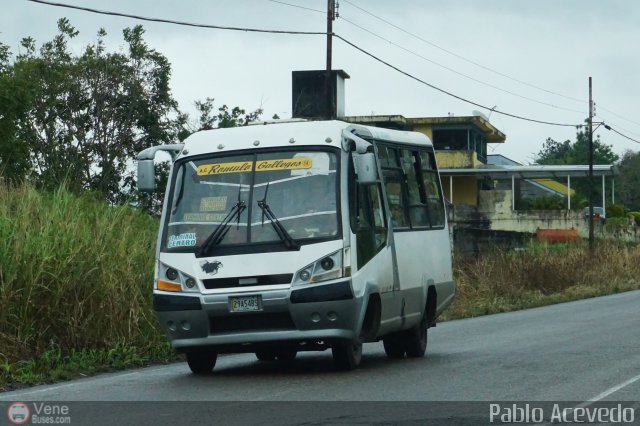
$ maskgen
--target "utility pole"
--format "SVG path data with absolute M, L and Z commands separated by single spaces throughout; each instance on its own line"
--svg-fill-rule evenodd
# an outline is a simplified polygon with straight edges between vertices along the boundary
M 325 109 L 325 115 L 328 120 L 333 119 L 335 114 L 333 106 L 333 92 L 332 71 L 332 36 L 333 34 L 332 25 L 335 18 L 335 0 L 327 0 L 327 38 L 326 61 L 325 86 L 325 103 L 326 101 Z
M 593 201 L 593 132 L 592 128 L 593 116 L 592 83 L 592 78 L 589 76 L 589 108 L 588 131 L 588 145 L 589 153 L 588 151 L 589 173 L 589 225 L 589 247 L 592 252 L 594 248 L 594 232 Z

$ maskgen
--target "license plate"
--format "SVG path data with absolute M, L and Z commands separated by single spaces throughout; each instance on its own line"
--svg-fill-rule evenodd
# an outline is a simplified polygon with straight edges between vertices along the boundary
M 262 311 L 261 296 L 245 296 L 243 297 L 229 297 L 230 311 L 233 312 L 239 312 Z

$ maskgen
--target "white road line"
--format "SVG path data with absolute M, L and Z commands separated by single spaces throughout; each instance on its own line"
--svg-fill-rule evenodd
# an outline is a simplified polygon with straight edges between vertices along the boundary
M 579 405 L 575 408 L 584 408 L 607 397 L 620 390 L 640 380 L 640 375 L 631 378 L 624 382 L 610 388 Z
M 640 375 L 638 375 L 608 389 L 584 402 L 571 408 L 567 408 L 570 410 L 581 408 L 586 408 L 595 403 L 602 400 L 607 397 L 624 388 L 640 380 Z M 558 423 L 544 423 L 539 426 L 553 426 Z

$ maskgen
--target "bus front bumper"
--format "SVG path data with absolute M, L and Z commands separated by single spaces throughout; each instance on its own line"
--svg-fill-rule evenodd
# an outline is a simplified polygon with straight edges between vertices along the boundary
M 326 283 L 307 286 L 247 293 L 232 292 L 221 294 L 180 295 L 161 292 L 154 292 L 154 308 L 158 318 L 174 348 L 178 350 L 204 346 L 214 347 L 222 352 L 250 352 L 263 345 L 284 344 L 295 345 L 298 350 L 315 350 L 338 340 L 354 340 L 358 335 L 360 314 L 363 307 L 363 298 L 355 298 L 349 278 Z M 261 310 L 254 312 L 231 312 L 230 297 L 260 296 Z

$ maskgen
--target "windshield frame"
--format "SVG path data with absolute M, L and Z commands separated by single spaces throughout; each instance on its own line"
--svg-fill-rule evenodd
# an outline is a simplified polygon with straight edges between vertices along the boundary
M 172 173 L 164 205 L 165 209 L 162 219 L 159 251 L 165 253 L 194 253 L 198 258 L 201 245 L 167 248 L 167 236 L 172 215 L 171 211 L 176 193 L 176 185 L 183 165 L 189 162 L 205 160 L 223 160 L 228 157 L 252 155 L 254 163 L 260 154 L 312 152 L 323 152 L 335 155 L 336 161 L 335 173 L 336 221 L 337 231 L 335 235 L 318 237 L 294 238 L 299 250 L 301 246 L 328 241 L 339 240 L 343 239 L 343 231 L 340 184 L 341 174 L 341 149 L 334 147 L 330 147 L 310 145 L 303 145 L 294 147 L 282 146 L 259 149 L 236 150 L 222 153 L 213 152 L 195 156 L 180 158 L 172 166 Z M 270 252 L 292 251 L 281 239 L 271 241 L 259 242 L 247 242 L 235 244 L 218 244 L 215 249 L 203 256 L 243 254 Z M 251 184 L 247 211 L 249 227 L 254 210 L 260 211 L 260 207 L 256 204 L 258 195 L 255 190 L 256 170 L 252 170 L 250 180 Z M 266 227 L 269 220 L 265 220 Z

